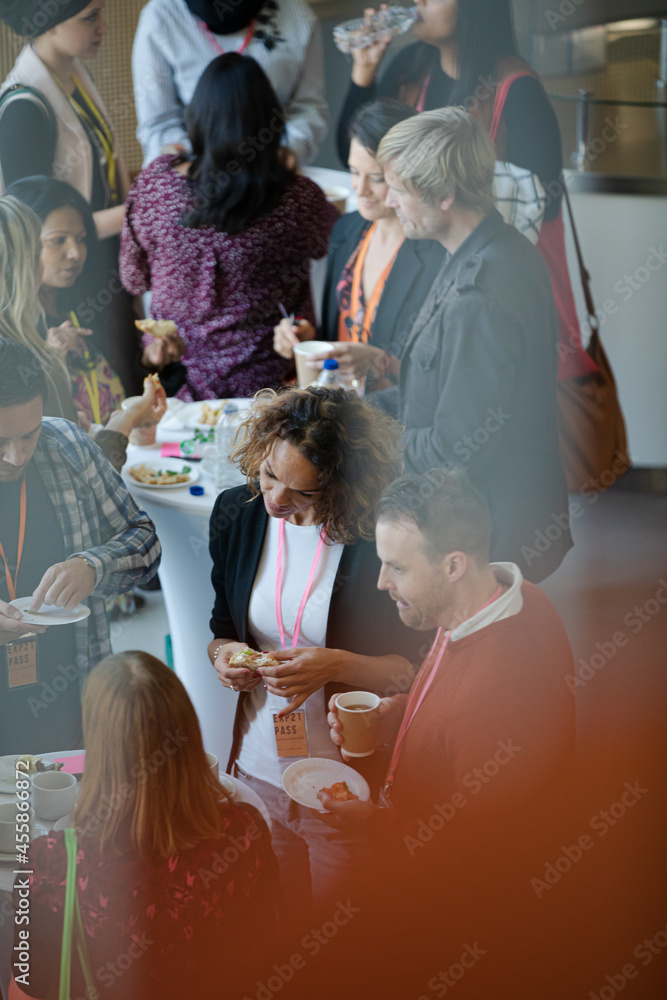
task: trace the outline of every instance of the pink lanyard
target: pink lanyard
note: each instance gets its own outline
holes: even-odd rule
[[[394,778],[394,774],[400,758],[407,732],[434,680],[448,644],[452,630],[445,632],[443,643],[426,680],[416,684],[410,694],[404,717],[398,733],[383,791],[388,797]],[[493,595],[474,613],[475,615],[494,602],[502,593],[502,586],[500,583]],[[430,651],[421,669],[420,674],[432,656],[443,631],[442,627],[440,627]]]
[[[202,31],[207,35],[219,54],[227,54],[218,41],[213,32],[204,22],[200,22],[201,24]],[[245,37],[240,47],[236,50],[239,54],[243,53],[253,38],[255,26],[255,20],[253,19],[250,23]]]
[[[282,517],[279,521],[279,529],[275,598],[276,617],[282,648],[286,650],[285,633],[283,622],[281,606],[282,590],[282,567],[285,538],[285,523]],[[299,606],[295,623],[291,646],[293,648],[297,648],[302,619],[320,559],[325,540],[324,526],[321,531],[316,551],[304,593]]]
[[[418,100],[415,106],[415,110],[419,113],[423,112],[425,104],[426,96],[432,73],[430,71],[425,78],[423,84]]]

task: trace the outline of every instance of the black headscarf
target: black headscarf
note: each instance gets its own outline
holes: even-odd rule
[[[40,35],[61,23],[75,16],[88,6],[91,0],[0,0],[0,19],[16,33],[27,38],[33,38]]]
[[[214,33],[222,35],[234,34],[247,27],[259,12],[265,0],[185,0],[191,13],[205,23]]]

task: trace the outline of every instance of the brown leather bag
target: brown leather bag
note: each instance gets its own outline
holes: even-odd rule
[[[618,398],[615,380],[609,361],[600,339],[599,326],[590,285],[590,274],[585,267],[568,192],[564,186],[564,196],[571,224],[591,331],[587,352],[599,370],[593,374],[557,381],[557,394],[560,452],[567,479],[568,490],[572,493],[604,492],[632,467],[627,447],[625,422]]]

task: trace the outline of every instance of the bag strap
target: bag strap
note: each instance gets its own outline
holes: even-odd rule
[[[41,92],[35,88],[22,84],[15,84],[7,89],[0,97],[0,114],[16,99],[27,99],[38,105],[41,109],[47,121],[48,133],[45,141],[50,144],[55,143],[57,136],[57,123],[55,115],[51,106]]]
[[[528,76],[534,78],[534,74],[522,71],[506,76],[500,83],[497,89],[494,103],[492,119],[489,131],[489,135],[492,142],[495,142],[502,115],[509,90],[512,85],[517,79]]]
[[[585,265],[575,221],[570,197],[567,186],[563,183],[563,193],[566,204],[576,252],[580,275],[588,317],[593,337],[598,336],[599,323],[592,294],[590,273]]]
[[[64,838],[67,856],[67,867],[61,955],[60,978],[58,1000],[70,1000],[72,937],[73,931],[76,939],[78,955],[89,995],[93,996],[96,992],[88,958],[76,886],[76,869],[77,847],[76,835],[74,829],[65,829]]]

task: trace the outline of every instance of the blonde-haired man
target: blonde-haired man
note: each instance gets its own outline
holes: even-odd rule
[[[388,185],[387,206],[394,208],[408,239],[436,239],[449,254],[409,334],[402,358],[399,386],[372,395],[374,400],[404,424],[405,471],[423,474],[434,467],[466,466],[471,480],[489,504],[492,521],[492,559],[517,562],[526,578],[537,583],[556,569],[571,546],[566,483],[558,451],[556,400],[557,320],[549,275],[539,254],[526,238],[504,222],[495,208],[492,189],[495,153],[487,133],[461,108],[447,108],[420,114],[390,129],[377,151]]]

